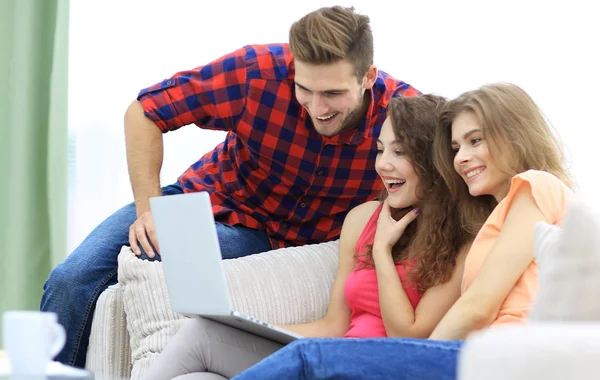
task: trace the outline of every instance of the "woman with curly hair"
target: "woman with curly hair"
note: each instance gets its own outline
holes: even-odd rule
[[[457,215],[464,234],[453,235],[467,237],[476,234],[464,261],[460,295],[434,329],[427,329],[429,339],[385,339],[336,340],[299,339],[241,374],[235,379],[359,379],[366,378],[391,379],[451,380],[456,378],[457,358],[463,341],[470,333],[494,325],[524,322],[537,291],[537,265],[534,259],[534,228],[536,223],[561,224],[573,194],[559,143],[552,133],[540,110],[526,92],[513,84],[492,84],[466,93],[448,103],[441,115],[433,147],[427,146],[444,181],[433,185],[441,190],[439,204],[426,202],[430,213],[446,209],[441,205],[458,205]],[[379,249],[393,244],[402,227],[390,219],[385,202],[378,221],[372,253],[380,286],[381,315],[387,331],[401,331],[406,336],[419,336],[407,333],[415,330],[396,328],[412,323],[414,327],[421,317],[421,303],[415,310],[413,321],[393,285],[384,263],[392,261]],[[429,244],[422,245],[419,252],[412,251],[413,245],[420,241],[419,229],[427,215],[424,209],[415,234],[405,252],[410,252],[436,274],[434,281],[439,281],[446,272],[438,269],[450,267],[452,254],[435,255],[427,262]],[[431,219],[431,239],[444,236],[438,228],[443,228],[439,220]],[[427,289],[421,302],[453,283],[453,278],[448,283]],[[428,307],[428,312],[434,313],[448,308],[440,299],[439,309]],[[395,190],[389,185],[398,181],[383,175],[390,193]],[[416,279],[423,280],[431,277],[419,275],[418,268]],[[390,194],[388,205],[396,206]],[[445,198],[449,188],[452,200]],[[401,131],[406,130],[402,121],[399,126]],[[442,266],[431,265],[437,259]],[[441,319],[436,314],[430,322]],[[390,300],[395,290],[397,298]]]
[[[391,99],[388,117],[383,125],[377,144],[376,170],[385,186],[385,193],[380,201],[367,202],[353,209],[345,219],[340,239],[338,267],[326,315],[321,319],[308,323],[281,327],[306,337],[326,337],[367,338],[396,337],[427,338],[459,296],[464,258],[473,236],[461,227],[457,204],[451,200],[449,190],[434,166],[432,149],[436,124],[445,103],[445,98],[432,95],[404,97]],[[195,318],[188,321],[168,345],[146,375],[145,379],[163,379],[193,373],[199,377],[224,378],[233,376],[282,347],[279,343],[202,318]],[[206,363],[226,362],[229,364],[213,368]],[[217,347],[227,346],[227,353]],[[223,361],[214,358],[221,354]]]

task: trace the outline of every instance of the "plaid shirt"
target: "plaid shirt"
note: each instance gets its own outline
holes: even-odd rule
[[[371,93],[371,102],[365,119],[359,127],[328,138],[314,131],[310,117],[295,97],[293,57],[286,43],[246,46],[213,62],[195,69],[178,73],[172,77],[141,91],[138,97],[148,117],[165,133],[193,123],[202,128],[228,131],[225,141],[204,156],[180,176],[179,182],[184,192],[206,191],[210,193],[215,220],[231,225],[240,224],[252,228],[265,230],[274,248],[322,242],[338,238],[345,215],[354,207],[379,195],[383,186],[374,169],[376,153],[376,139],[387,114],[387,106],[392,96],[415,96],[420,92],[380,71]]]

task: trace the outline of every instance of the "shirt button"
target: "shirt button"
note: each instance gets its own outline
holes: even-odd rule
[[[323,169],[319,169],[317,172],[317,176],[318,174],[319,176],[323,175]]]
[[[287,222],[284,222],[281,224],[283,228],[288,228],[288,226],[289,226]]]
[[[301,208],[306,208],[307,204],[304,202],[303,201],[300,205]]]
[[[173,80],[168,80],[166,83],[166,85],[170,86],[173,82],[171,81]]]

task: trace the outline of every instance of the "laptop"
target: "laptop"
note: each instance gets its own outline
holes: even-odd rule
[[[223,264],[209,195],[207,191],[150,198],[150,203],[158,240],[168,292],[170,299],[172,310],[189,317],[200,316],[284,344],[303,337],[233,310]]]

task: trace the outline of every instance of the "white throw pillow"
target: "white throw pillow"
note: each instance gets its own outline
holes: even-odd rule
[[[600,228],[597,222],[596,215],[585,204],[575,201],[571,205],[564,219],[562,228],[544,223],[539,223],[536,227],[536,251],[535,255],[538,266],[539,282],[539,292],[533,304],[529,314],[529,319],[537,321],[600,321],[600,298],[598,294],[600,290]]]
[[[233,260],[225,260],[223,263],[234,309],[271,323],[286,324],[306,322],[322,317],[326,311],[327,305],[337,266],[338,241],[281,249]],[[183,324],[185,318],[177,313],[172,312],[161,263],[141,260],[135,256],[129,247],[123,247],[119,256],[119,268],[118,281],[123,290],[123,299],[131,345],[132,357],[131,379],[139,379],[149,367],[156,356],[160,354],[171,338]]]
[[[172,312],[161,262],[141,260],[133,253],[129,247],[123,247],[118,257],[118,282],[123,291],[123,301],[130,341],[132,358],[131,379],[140,379],[143,373],[149,367],[155,356],[161,352],[172,337],[181,327],[185,319],[182,315]]]

